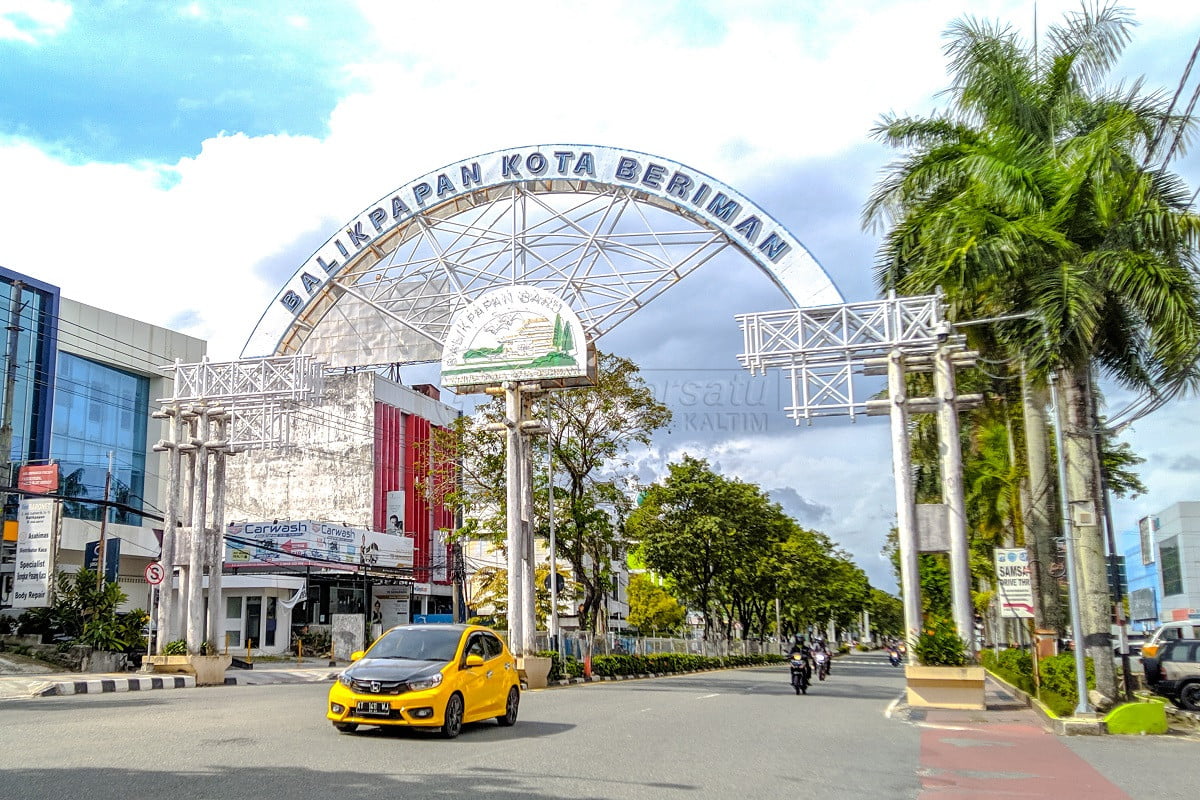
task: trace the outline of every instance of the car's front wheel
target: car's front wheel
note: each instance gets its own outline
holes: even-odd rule
[[[456,738],[460,733],[462,729],[464,713],[464,702],[461,694],[455,693],[448,699],[440,732],[443,738],[450,739]]]
[[[1182,686],[1179,691],[1179,701],[1181,706],[1185,709],[1191,711],[1200,711],[1200,682],[1193,681]]]
[[[514,686],[509,689],[505,707],[505,714],[500,716],[496,717],[497,722],[502,726],[508,727],[514,725],[517,720],[520,696],[519,689]]]
[[[332,724],[340,733],[352,733],[356,731],[359,725],[355,723],[340,723],[336,722]]]

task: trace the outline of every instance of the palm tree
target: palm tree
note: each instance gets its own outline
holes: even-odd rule
[[[1128,41],[1132,20],[1122,8],[1107,5],[1085,6],[1048,30],[1043,49],[1023,41],[1011,27],[967,18],[954,22],[946,34],[952,80],[949,108],[929,118],[884,116],[874,135],[906,153],[878,183],[863,213],[868,226],[893,221],[879,254],[876,277],[881,287],[907,293],[945,292],[953,319],[1025,314],[1025,318],[995,325],[994,337],[1023,367],[1034,389],[1055,378],[1064,395],[1066,448],[1069,500],[1098,509],[1094,367],[1123,386],[1150,392],[1198,385],[1197,356],[1200,352],[1200,297],[1194,272],[1200,225],[1183,182],[1155,160],[1161,135],[1192,128],[1192,120],[1174,116],[1162,95],[1144,93],[1140,82],[1107,90],[1102,83]],[[1115,697],[1115,678],[1107,644],[1110,606],[1105,575],[1103,536],[1095,523],[1077,525],[1083,628],[1101,692]],[[1035,399],[1026,405],[1027,416],[1043,412]],[[1047,443],[1030,441],[1031,451]]]

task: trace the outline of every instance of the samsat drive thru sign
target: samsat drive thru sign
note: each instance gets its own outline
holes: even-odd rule
[[[995,563],[999,586],[999,594],[1001,606],[1001,616],[1007,618],[1034,618],[1033,597],[1027,551],[1022,548],[1002,549],[998,547],[995,551]]]

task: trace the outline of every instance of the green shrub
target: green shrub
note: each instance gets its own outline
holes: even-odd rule
[[[1070,700],[1050,690],[1043,689],[1038,699],[1051,710],[1056,715],[1060,717],[1068,717],[1072,715],[1076,706],[1076,702]]]
[[[861,652],[867,652],[871,649],[870,646],[865,643],[859,643],[856,648]]]
[[[163,648],[163,655],[186,655],[188,652],[186,641],[182,640],[175,640],[166,643]]]
[[[929,618],[924,624],[913,645],[919,664],[931,666],[962,666],[967,663],[966,652],[966,644],[958,634],[952,621],[942,618]]]
[[[1045,693],[1049,692],[1066,699],[1071,706],[1067,713],[1077,705],[1079,699],[1076,690],[1075,658],[1073,653],[1065,653],[1042,659],[1039,663],[1040,680],[1044,698]],[[1091,660],[1087,659],[1085,663],[1087,689],[1095,688],[1094,668]]]

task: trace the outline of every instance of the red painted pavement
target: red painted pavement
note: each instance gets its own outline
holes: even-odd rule
[[[982,798],[1054,798],[1058,800],[1129,800],[1129,796],[1106,779],[1092,766],[1043,729],[1031,711],[982,712],[930,710],[922,726],[920,753],[921,800],[978,800]]]

